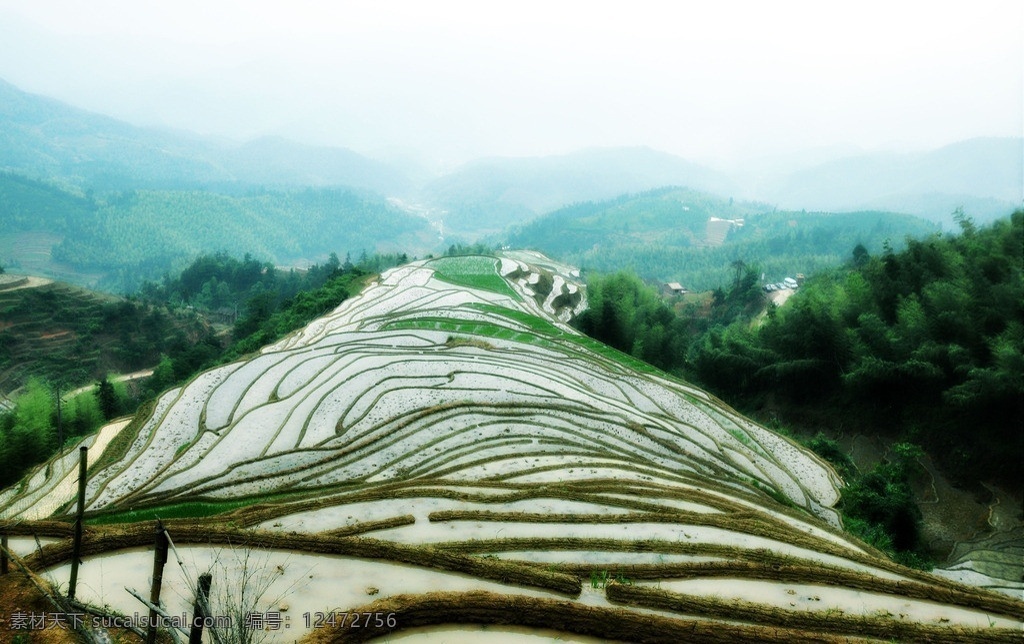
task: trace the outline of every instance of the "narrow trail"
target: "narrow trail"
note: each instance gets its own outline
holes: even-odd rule
[[[767,298],[771,304],[780,307],[795,293],[795,289],[783,289],[770,292],[766,294]],[[753,323],[755,328],[760,327],[767,318],[768,306],[766,309],[757,315]]]
[[[124,382],[148,377],[153,374],[153,368],[142,370],[127,374],[120,374],[112,379],[116,382]],[[95,384],[89,384],[68,392],[68,395],[72,396],[76,396],[86,392],[95,387]]]

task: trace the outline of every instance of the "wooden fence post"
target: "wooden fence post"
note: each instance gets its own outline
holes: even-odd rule
[[[208,617],[203,606],[208,604],[209,593],[212,580],[211,573],[200,574],[196,591],[196,598],[193,609],[193,616],[189,638],[189,644],[201,644],[202,633],[206,617]]]
[[[7,554],[8,544],[8,536],[5,531],[0,537],[0,575],[6,575],[9,571],[9,566]]]
[[[163,569],[168,557],[168,542],[162,522],[158,520],[156,525],[154,559],[150,601],[153,607],[159,606],[159,600],[162,582]],[[156,624],[158,615],[155,608],[150,608],[147,636],[147,644],[155,644],[156,638]]]
[[[80,447],[78,494],[76,516],[74,527],[74,533],[73,550],[68,595],[68,599],[74,599],[76,590],[82,538],[82,526],[85,502],[86,484],[87,454],[88,449],[85,445]]]

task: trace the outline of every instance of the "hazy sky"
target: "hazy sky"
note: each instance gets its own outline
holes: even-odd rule
[[[173,0],[0,0],[0,77],[26,89],[137,123],[166,125],[239,139],[271,134],[373,154],[397,154],[408,149],[431,161],[455,162],[477,155],[533,155],[565,152],[585,146],[645,145],[696,160],[732,159],[818,147],[931,148],[973,136],[1021,136],[1024,123],[1024,2],[971,0],[956,2],[667,2],[545,2]]]

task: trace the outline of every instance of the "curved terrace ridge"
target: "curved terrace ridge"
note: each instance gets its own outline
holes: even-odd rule
[[[152,534],[151,518],[162,518],[184,554],[166,583],[181,588],[170,613],[190,610],[188,583],[204,568],[226,565],[220,576],[228,586],[247,574],[225,558],[223,549],[258,549],[263,567],[293,586],[292,612],[358,610],[395,612],[397,625],[359,635],[368,638],[406,629],[417,637],[492,624],[531,627],[555,614],[578,616],[554,624],[558,633],[601,637],[603,623],[635,624],[650,642],[720,623],[734,636],[832,641],[849,637],[1003,641],[1024,627],[1024,602],[902,567],[844,532],[836,509],[842,482],[830,466],[800,446],[750,421],[711,395],[576,332],[567,323],[586,307],[586,291],[576,270],[535,253],[432,258],[392,269],[327,315],[245,359],[206,371],[147,405],[131,422],[112,425],[86,440],[91,449],[86,492],[87,522],[83,601],[105,603],[129,615],[138,608],[119,589],[145,583],[130,577],[147,554],[138,550]],[[30,566],[62,581],[66,574],[75,459],[58,456],[0,495],[0,524]],[[352,639],[354,633],[293,626],[282,638]],[[43,549],[17,534],[50,536]]]

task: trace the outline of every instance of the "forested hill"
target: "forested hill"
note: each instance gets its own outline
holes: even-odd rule
[[[873,255],[860,248],[854,253],[855,265],[814,276],[759,329],[744,321],[712,330],[689,354],[691,374],[719,395],[749,407],[771,396],[783,412],[818,422],[889,434],[924,444],[933,456],[962,478],[975,481],[997,478],[1021,486],[1020,458],[1024,449],[1024,226],[1024,210],[980,230],[968,218],[962,218],[963,234],[910,241],[906,250]]]
[[[721,194],[733,194],[737,188],[733,181],[722,173],[673,155],[642,147],[630,148],[596,148],[563,155],[521,158],[493,158],[474,161],[427,184],[420,192],[420,201],[445,210],[445,227],[456,232],[497,232],[512,224],[518,224],[560,207],[580,201],[609,199],[621,194],[672,185],[684,185]]]
[[[11,172],[0,172],[0,235],[18,231],[45,230],[55,233],[63,233],[77,221],[89,218],[97,206],[93,200],[82,195],[73,193],[48,183],[31,179]]]
[[[978,569],[1015,583],[1020,580],[1019,556],[1007,549],[1019,517],[1011,511],[1013,518],[991,522],[992,508],[982,504],[987,495],[979,483],[994,483],[1018,496],[1024,485],[1020,468],[1024,441],[1024,211],[981,229],[960,214],[963,234],[912,239],[905,250],[871,253],[856,245],[844,265],[810,276],[784,305],[763,315],[765,298],[751,266],[736,274],[732,286],[716,290],[711,298],[688,297],[668,305],[658,291],[627,272],[587,278],[588,309],[574,323],[587,334],[698,385],[779,430],[790,432],[839,468],[848,485],[842,504],[846,527],[877,546],[917,566],[931,558],[946,558],[952,543],[996,530],[997,554],[985,553]],[[978,505],[956,501],[946,478],[978,494]],[[942,472],[922,469],[921,447]],[[889,446],[883,456],[862,448],[868,442]],[[848,453],[860,442],[855,464]]]
[[[204,137],[186,132],[138,127],[116,119],[82,110],[53,99],[29,94],[0,79],[0,168],[44,179],[54,179],[92,190],[227,188],[235,190],[256,186],[352,186],[388,194],[407,191],[410,183],[400,170],[345,149],[315,147],[274,139],[264,139],[243,144]]]
[[[169,260],[192,257],[202,252],[222,250],[238,255],[248,252],[279,264],[302,259],[313,259],[337,251],[357,253],[361,251],[423,249],[431,243],[431,233],[425,220],[393,208],[378,196],[337,189],[309,189],[298,192],[269,192],[233,197],[204,192],[166,192],[144,191],[123,194],[98,209],[93,224],[82,229],[79,235],[70,235],[53,251],[59,260],[85,267],[143,266],[157,258]]]
[[[437,241],[425,220],[397,209],[373,193],[327,188],[277,192],[259,191],[238,197],[202,191],[132,191],[96,197],[75,195],[48,184],[8,174],[0,178],[0,263],[15,269],[27,262],[34,271],[116,291],[132,291],[143,279],[156,279],[169,270],[179,269],[198,254],[223,250],[239,256],[248,253],[276,264],[320,262],[332,252],[402,252],[423,253],[432,250]]]
[[[35,376],[56,385],[74,388],[110,373],[124,373],[153,367],[161,359],[161,354],[187,350],[209,334],[208,326],[196,317],[101,294],[60,283],[49,283],[37,287],[0,290],[0,396],[7,396]]]
[[[678,282],[692,290],[708,290],[729,282],[736,261],[758,266],[771,282],[799,272],[806,274],[842,263],[853,247],[860,243],[873,253],[881,250],[886,242],[900,248],[906,236],[921,237],[936,231],[935,225],[913,216],[884,212],[822,213],[779,211],[764,204],[738,202],[683,188],[664,188],[605,201],[580,203],[555,211],[519,228],[507,237],[510,245],[537,249],[587,270],[608,273],[628,267],[647,280]],[[712,218],[742,220],[742,225],[720,222],[709,227],[707,222]]]

